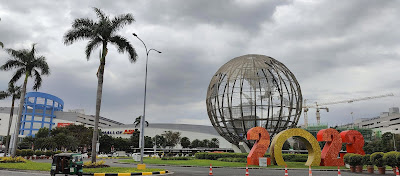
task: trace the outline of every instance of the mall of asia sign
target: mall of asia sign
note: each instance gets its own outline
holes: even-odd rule
[[[273,163],[282,166],[286,165],[286,164],[282,156],[282,148],[285,141],[291,137],[297,137],[305,144],[308,151],[308,158],[305,165],[310,166],[340,166],[344,165],[343,159],[342,157],[338,158],[339,153],[341,149],[342,143],[346,143],[347,153],[353,153],[365,155],[363,148],[364,144],[364,139],[361,133],[355,130],[348,130],[340,133],[336,130],[331,128],[320,130],[317,134],[317,139],[310,133],[303,129],[297,128],[292,128],[279,132],[273,139],[271,143],[271,159]],[[270,136],[267,130],[261,127],[254,127],[247,132],[247,140],[257,140],[247,157],[247,164],[252,165],[259,165],[258,157],[263,157],[269,146],[270,142]],[[323,141],[326,142],[322,152],[318,143]]]

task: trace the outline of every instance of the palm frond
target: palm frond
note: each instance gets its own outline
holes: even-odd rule
[[[34,68],[34,74],[35,80],[33,88],[36,92],[40,87],[42,82],[42,79],[40,73],[36,70]]]
[[[137,59],[137,54],[134,48],[133,47],[127,39],[121,36],[117,35],[110,38],[110,42],[116,45],[118,49],[118,52],[122,53],[127,52],[128,52],[130,61],[133,62],[135,62]]]
[[[89,28],[93,27],[93,26],[95,23],[94,24],[93,20],[86,18],[78,18],[80,19],[75,19],[73,23],[72,22],[72,27],[75,28],[85,27]]]
[[[89,60],[90,56],[92,51],[98,47],[102,42],[102,40],[98,37],[95,38],[89,41],[86,47],[85,53],[86,53],[87,60]]]
[[[23,63],[17,60],[8,60],[4,65],[0,66],[0,70],[2,70],[7,71],[12,69],[13,68],[23,67],[24,65]]]
[[[25,54],[26,50],[16,50],[8,48],[7,50],[6,48],[6,52],[14,58],[18,60],[23,61],[24,56],[24,52]]]
[[[98,9],[100,8],[93,7],[93,8],[95,12],[99,19],[100,18],[102,20],[106,20],[107,18],[107,17],[102,10]]]
[[[19,68],[14,74],[12,78],[9,83],[11,84],[15,84],[21,77],[21,76],[25,74],[26,70],[25,71],[25,67],[21,67],[23,68]]]
[[[39,69],[41,70],[41,74],[44,75],[49,75],[50,73],[50,69],[48,65],[44,56],[39,56],[39,57],[35,59],[34,66]]]
[[[29,57],[27,57],[31,59],[35,58],[36,51],[36,47],[35,49],[36,44],[34,44],[36,43],[32,44],[32,48],[29,52]]]
[[[16,99],[19,99],[21,92],[21,86],[16,86],[12,83],[9,83],[9,86],[7,91],[8,91],[10,95],[14,96]]]
[[[123,27],[128,24],[130,24],[135,21],[133,15],[129,13],[127,14],[120,15],[116,17],[114,17],[114,18],[111,22],[112,26],[111,27],[111,32],[114,32],[119,29]]]
[[[78,28],[74,28],[68,31],[67,32],[64,36],[64,44],[67,45],[71,44],[76,41],[79,40],[87,39],[88,38],[92,38],[94,34],[92,30],[93,29],[91,29],[87,27],[82,27]]]
[[[4,91],[0,91],[0,100],[4,99],[10,96],[10,94],[8,92]]]

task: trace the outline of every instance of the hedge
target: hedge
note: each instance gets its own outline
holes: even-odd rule
[[[363,159],[362,155],[358,154],[353,154],[351,155],[350,156],[349,161],[349,165],[352,166],[357,166],[362,165],[362,161]]]
[[[247,161],[247,159],[245,158],[219,158],[218,161],[231,162],[239,162],[246,163]]]
[[[195,154],[195,158],[198,159],[202,159],[217,160],[221,158],[247,158],[248,153],[214,153],[200,152]],[[282,155],[284,160],[290,162],[306,162],[308,158],[308,154],[284,154]],[[270,157],[270,154],[265,154],[264,157]]]
[[[194,158],[190,157],[165,157],[161,158],[161,160],[191,160]]]
[[[344,158],[344,163],[349,164],[350,160],[350,157],[354,154],[352,153],[348,153],[344,155],[343,160]]]
[[[370,158],[370,154],[367,154],[363,156],[363,162],[362,160],[363,164],[364,165],[373,165]]]
[[[398,152],[394,151],[390,151],[392,152],[388,152],[384,154],[383,159],[386,163],[388,165],[392,167],[393,168],[394,168],[398,165],[399,165],[397,158]]]
[[[379,167],[384,167],[386,164],[385,160],[383,160],[384,153],[382,152],[376,152],[372,154],[371,154],[370,158],[372,163],[376,166]]]
[[[216,160],[220,158],[247,158],[248,153],[211,153],[203,152],[199,152],[195,154],[195,158],[198,159],[205,159]]]

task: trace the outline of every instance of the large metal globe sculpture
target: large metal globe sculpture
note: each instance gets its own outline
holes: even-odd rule
[[[245,142],[248,146],[252,146],[255,141],[247,141],[246,138],[247,131],[252,128],[258,126],[266,128],[271,137],[283,130],[290,128],[296,127],[302,110],[302,96],[300,86],[292,72],[282,63],[268,56],[251,54],[238,57],[231,60],[222,66],[213,76],[208,88],[206,102],[208,114],[210,121],[219,134],[232,144],[238,146],[239,142]]]

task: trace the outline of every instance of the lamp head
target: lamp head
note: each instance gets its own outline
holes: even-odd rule
[[[137,34],[136,33],[132,33],[133,35],[133,36],[137,37]]]
[[[163,53],[160,51],[158,51],[158,53]]]

